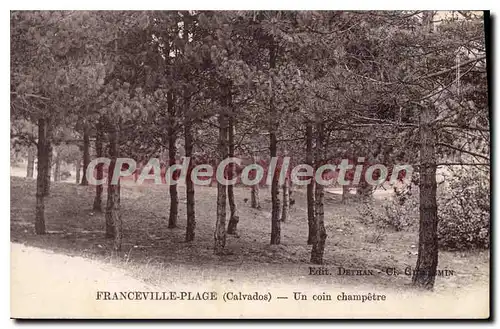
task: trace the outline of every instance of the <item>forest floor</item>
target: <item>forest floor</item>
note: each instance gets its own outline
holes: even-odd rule
[[[124,224],[123,252],[117,253],[112,250],[112,241],[104,238],[104,214],[92,212],[94,187],[79,186],[72,183],[52,183],[51,193],[46,203],[46,220],[48,235],[38,237],[33,231],[35,200],[35,180],[11,177],[11,241],[67,254],[100,259],[124,265],[141,279],[153,284],[169,279],[162,276],[162,267],[182,264],[196,271],[202,268],[204,273],[218,275],[221,265],[227,268],[229,274],[234,271],[259,271],[265,276],[274,276],[285,268],[288,277],[280,276],[286,281],[304,276],[312,280],[340,280],[344,283],[353,284],[367,281],[371,284],[389,286],[409,284],[411,280],[407,275],[397,276],[307,276],[311,249],[306,243],[307,231],[305,191],[295,190],[294,195],[296,202],[290,213],[290,220],[282,225],[281,245],[270,246],[270,197],[267,189],[261,189],[261,209],[252,209],[244,199],[249,197],[249,190],[245,188],[235,188],[235,197],[239,213],[238,236],[228,236],[227,243],[228,254],[224,256],[213,255],[213,238],[215,211],[216,188],[198,186],[196,190],[196,212],[197,224],[195,241],[188,243],[184,242],[185,228],[185,190],[179,186],[179,208],[178,229],[167,229],[167,222],[169,198],[167,186],[144,185],[140,186],[124,185],[122,189],[122,216]],[[376,272],[392,267],[402,270],[409,266],[413,267],[416,262],[418,232],[400,232],[368,224],[360,218],[355,201],[342,205],[339,195],[325,193],[325,224],[328,235],[325,253],[325,265],[332,268],[343,267],[347,269],[370,269]],[[479,281],[487,281],[489,277],[489,251],[453,252],[441,251],[438,268],[456,271],[454,276],[438,278],[436,288],[454,287],[458,288]],[[105,206],[106,195],[104,191],[103,202]]]
[[[261,189],[261,209],[252,209],[246,199],[250,196],[249,188],[235,187],[235,197],[239,213],[238,235],[227,237],[227,255],[217,257],[213,252],[213,236],[216,207],[216,188],[196,186],[196,241],[185,243],[185,190],[179,186],[179,211],[178,228],[167,229],[168,203],[168,187],[151,185],[136,186],[126,184],[122,186],[121,206],[124,229],[123,251],[113,252],[112,242],[104,237],[104,214],[92,212],[94,187],[79,186],[73,183],[52,183],[51,194],[46,201],[46,222],[48,234],[41,236],[34,235],[35,183],[33,179],[11,177],[11,240],[13,249],[25,248],[74,257],[82,257],[90,261],[108,265],[149,286],[164,286],[181,281],[187,285],[197,285],[205,281],[216,280],[236,284],[247,281],[266,287],[274,283],[285,283],[291,285],[332,285],[355,288],[364,286],[374,289],[408,290],[412,277],[403,273],[406,267],[414,267],[417,253],[418,231],[396,231],[369,224],[359,215],[357,202],[342,203],[339,195],[331,193],[325,194],[325,224],[328,235],[324,258],[326,267],[331,269],[333,275],[309,275],[310,246],[306,245],[307,231],[305,190],[294,190],[295,205],[291,208],[289,221],[281,224],[281,245],[270,246],[270,197],[268,189]],[[454,275],[436,278],[435,291],[447,292],[478,287],[487,291],[489,286],[489,251],[451,252],[440,251],[438,269],[454,270]],[[355,276],[336,275],[338,268],[372,270],[375,275]],[[395,268],[403,274],[397,276],[386,275],[386,268]],[[103,204],[107,198],[104,191]]]

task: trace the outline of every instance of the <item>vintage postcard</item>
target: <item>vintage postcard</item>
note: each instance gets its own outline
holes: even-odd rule
[[[10,157],[11,317],[15,319],[62,318],[93,319],[222,319],[289,318],[320,319],[488,319],[490,315],[490,207],[491,54],[489,11],[429,10],[376,11],[214,11],[196,10],[156,11],[15,11],[10,11]]]

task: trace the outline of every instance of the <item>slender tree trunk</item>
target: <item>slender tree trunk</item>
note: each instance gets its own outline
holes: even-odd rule
[[[34,170],[35,156],[35,152],[34,148],[30,146],[28,149],[28,153],[27,170],[27,177],[29,178],[33,178],[34,176]]]
[[[237,207],[235,202],[234,191],[234,185],[227,185],[228,200],[230,209],[230,217],[228,225],[227,233],[233,235],[237,234],[237,225],[239,221],[239,217],[237,213]],[[234,157],[234,150],[235,146],[234,137],[234,119],[235,111],[233,110],[228,120],[228,157]],[[235,168],[234,163],[230,163],[228,178],[230,181],[235,175]],[[229,98],[229,103],[232,108],[231,100]],[[231,94],[228,96],[231,97]]]
[[[315,201],[316,205],[315,210],[316,210],[315,217],[316,237],[315,237],[311,253],[311,263],[316,264],[322,264],[326,240],[327,236],[326,231],[324,224],[324,186],[321,184],[315,184]]]
[[[194,240],[195,236],[196,221],[195,212],[195,193],[194,184],[191,178],[191,172],[194,165],[190,161],[188,172],[186,176],[186,210],[187,216],[186,233],[185,240],[188,242]],[[184,106],[185,106],[184,138],[185,140],[185,157],[192,157],[193,153],[192,119],[190,116],[190,105],[189,98],[185,96]]]
[[[308,233],[308,237],[307,244],[312,245],[316,236],[315,221],[315,210],[314,189],[314,185],[315,180],[313,178],[310,184],[307,185],[307,207]],[[313,166],[313,151],[312,147],[313,143],[313,129],[312,122],[307,122],[306,127],[306,163],[311,166]]]
[[[80,184],[81,176],[80,177],[81,167],[81,161],[79,158],[75,163],[76,179],[76,184]]]
[[[436,176],[436,161],[435,146],[437,142],[437,138],[436,129],[434,123],[437,117],[437,112],[435,107],[431,104],[424,104],[420,105],[420,122],[419,126],[420,136],[420,210],[419,233],[419,244],[417,260],[412,279],[413,284],[418,287],[430,290],[434,287],[435,279],[438,263],[437,208],[436,191],[437,187]],[[423,13],[423,26],[429,33],[433,33],[433,24],[432,22],[434,14],[431,10]]]
[[[60,180],[60,172],[61,160],[58,152],[56,155],[54,169],[54,182],[59,182]]]
[[[167,104],[168,110],[169,122],[167,130],[169,150],[168,149],[169,159],[169,165],[171,166],[176,163],[176,144],[175,121],[176,112],[175,109],[175,101],[173,91],[169,90],[167,94]],[[169,188],[170,202],[170,207],[168,223],[168,228],[173,228],[177,227],[178,209],[178,198],[177,185],[170,184]]]
[[[113,198],[116,202],[113,202],[113,206],[112,215],[114,227],[114,250],[120,251],[122,246],[123,232],[123,223],[120,210],[121,202],[121,184],[119,180],[116,187],[113,191]]]
[[[188,242],[194,240],[195,236],[196,221],[195,212],[195,193],[194,184],[191,177],[192,168],[194,167],[194,163],[190,161],[186,178],[186,211],[187,217],[185,241]],[[183,91],[184,95],[184,129],[185,151],[185,156],[189,158],[193,156],[193,142],[192,127],[194,118],[191,109],[190,89],[186,86]],[[194,35],[190,32],[192,28],[192,21],[190,15],[183,15],[184,30],[183,37],[186,42],[190,42],[189,37],[190,33],[194,39]],[[190,80],[191,76],[187,73],[184,77],[186,81]]]
[[[431,104],[421,108],[420,119],[420,219],[418,256],[417,261],[413,275],[413,284],[420,287],[428,289],[433,289],[438,262],[437,212],[436,191],[437,187],[436,178],[436,158],[435,154],[436,134],[433,125],[436,115],[435,109]]]
[[[46,123],[46,134],[45,145],[47,157],[47,170],[45,170],[44,191],[44,196],[49,196],[50,192],[51,178],[52,162],[53,154],[53,150],[50,139],[51,137],[51,129],[50,125],[47,120]]]
[[[237,225],[239,221],[239,217],[237,214],[237,208],[235,203],[234,192],[234,187],[233,185],[229,185],[227,186],[228,194],[228,199],[230,210],[230,218],[229,220],[227,233],[233,235],[237,234]]]
[[[52,151],[53,150],[52,145],[51,145],[49,140],[47,139],[46,143],[48,144],[46,145],[47,151],[47,169],[45,172],[44,193],[45,196],[49,196],[50,194],[51,180],[52,160],[53,156]]]
[[[86,171],[88,166],[90,162],[90,142],[89,129],[88,124],[85,124],[84,128],[83,137],[83,167],[82,180],[81,185],[84,186],[88,186],[88,180],[86,176]]]
[[[251,207],[255,209],[259,209],[261,208],[260,203],[259,192],[260,186],[260,182],[256,183],[258,184],[252,185],[251,190]],[[253,164],[256,164],[256,160],[255,156],[252,156],[252,160]]]
[[[281,229],[280,220],[280,211],[279,188],[279,174],[274,173],[271,185],[271,201],[272,205],[271,224],[271,245],[280,244]],[[271,158],[277,156],[277,140],[276,135],[273,131],[270,135],[270,154]]]
[[[287,176],[282,187],[283,195],[283,206],[282,210],[281,219],[282,222],[286,222],[288,220],[289,216],[290,203],[289,184],[289,179]]]
[[[251,207],[255,209],[259,209],[261,208],[260,204],[259,193],[260,187],[259,189],[259,184],[258,184],[251,186]]]
[[[327,236],[324,224],[324,186],[321,184],[315,184],[315,230],[315,237],[313,240],[313,246],[311,252],[311,263],[316,264],[323,264],[323,259],[325,244]],[[316,155],[316,170],[322,162],[325,153],[324,144],[324,127],[323,123],[318,123],[317,126]]]
[[[223,255],[226,242],[226,186],[217,181],[217,211],[216,226],[214,236],[215,243],[214,244],[214,253],[218,255]],[[219,114],[219,130],[218,153],[219,163],[227,157],[228,150],[227,143],[227,120],[224,114]]]
[[[117,185],[118,195],[117,197],[118,203],[119,206],[121,203],[121,182],[119,179]]]
[[[103,128],[100,122],[97,126],[95,145],[96,149],[96,154],[97,158],[104,156],[103,147]],[[95,211],[102,212],[102,201],[103,185],[98,184],[96,187],[96,192],[93,205],[93,210]],[[103,179],[104,175],[103,168],[103,164],[99,163],[96,167],[96,179],[99,180]]]
[[[113,191],[114,187],[110,185],[112,184],[110,178],[107,183],[108,183],[107,190],[107,199],[105,216],[106,232],[105,234],[106,238],[113,238],[114,236],[114,231],[113,214],[112,214],[114,207]],[[113,173],[112,172],[114,165],[113,161],[112,163],[111,161],[109,168],[108,166],[108,176]]]
[[[279,189],[279,176],[275,171],[271,184],[271,202],[272,206],[271,221],[271,239],[270,244],[275,245],[280,244],[281,230],[280,212]],[[270,152],[270,157],[272,158],[277,156],[277,139],[276,132],[277,128],[276,111],[274,103],[272,80],[270,80],[271,99],[270,100],[270,124],[269,128],[270,140],[270,144],[269,148]],[[273,42],[269,49],[269,62],[270,70],[275,69],[277,56],[276,47]]]
[[[47,143],[46,136],[46,124],[47,124],[45,119],[38,119],[38,133],[37,156],[38,161],[37,170],[36,210],[35,219],[35,233],[38,235],[45,234],[46,232],[44,212],[45,208],[45,188],[46,172],[48,169],[48,157],[46,143]]]
[[[111,162],[108,168],[108,174],[107,199],[105,218],[106,222],[106,237],[109,238],[121,239],[120,235],[117,236],[121,228],[119,225],[121,220],[121,215],[119,209],[119,186],[111,183],[111,181],[116,163],[116,160],[118,156],[118,138],[116,129],[112,124],[108,132],[109,136],[109,155],[111,159]]]
[[[348,198],[349,198],[349,186],[347,185],[342,185],[342,203],[346,203]]]

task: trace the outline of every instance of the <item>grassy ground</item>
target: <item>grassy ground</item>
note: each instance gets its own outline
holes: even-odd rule
[[[331,283],[353,286],[367,285],[383,288],[403,288],[410,284],[411,278],[403,275],[396,277],[383,274],[387,267],[394,267],[401,270],[416,263],[417,232],[397,232],[365,224],[359,217],[356,203],[341,204],[339,195],[327,194],[325,200],[325,221],[328,236],[325,254],[325,265],[331,268],[340,267],[355,269],[372,269],[377,275],[371,276],[308,276],[310,248],[306,243],[307,233],[305,191],[298,190],[294,191],[296,202],[291,211],[291,219],[282,225],[282,245],[270,247],[270,200],[269,191],[261,190],[262,210],[252,209],[244,199],[249,197],[249,190],[245,188],[235,188],[235,195],[240,217],[239,236],[228,236],[227,247],[228,255],[218,257],[212,253],[215,215],[216,188],[196,186],[196,240],[191,243],[184,243],[185,225],[185,190],[180,186],[179,228],[167,229],[168,201],[168,186],[139,186],[123,185],[121,203],[123,211],[124,231],[123,251],[119,253],[112,252],[112,243],[104,238],[104,214],[92,212],[94,188],[78,186],[72,183],[53,183],[46,207],[47,236],[36,236],[33,231],[35,200],[35,180],[16,177],[11,177],[11,241],[50,250],[72,256],[81,256],[111,263],[123,269],[132,276],[149,284],[162,285],[180,278],[185,282],[197,282],[215,277],[232,280],[236,277],[246,278],[255,282],[267,283],[274,281],[291,283],[300,281],[327,284]],[[464,252],[440,252],[439,268],[454,270],[455,276],[437,278],[436,289],[441,291],[479,284],[487,288],[489,277],[489,253],[485,251]]]

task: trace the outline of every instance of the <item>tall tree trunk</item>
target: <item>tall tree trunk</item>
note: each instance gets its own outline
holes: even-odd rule
[[[272,179],[271,188],[271,201],[272,205],[271,222],[271,245],[280,244],[281,229],[280,220],[280,211],[279,188],[279,175],[275,172]],[[271,158],[276,157],[277,155],[277,140],[275,132],[270,132],[270,154]]]
[[[350,191],[349,190],[349,186],[347,185],[342,185],[342,198],[341,202],[344,203],[346,203],[348,198],[349,198]]]
[[[259,184],[258,184],[251,186],[251,207],[255,209],[259,209],[261,208],[260,204],[259,191],[260,189]]]
[[[50,192],[51,178],[52,163],[53,153],[53,148],[51,144],[50,137],[51,139],[51,129],[49,124],[47,124],[46,131],[46,138],[45,145],[47,156],[47,170],[45,171],[44,190],[44,196],[49,196]]]
[[[214,251],[218,256],[223,254],[226,242],[226,186],[217,181],[217,199],[216,226],[214,236],[215,243],[214,244]],[[227,120],[225,114],[219,114],[219,130],[218,153],[218,157],[219,163],[227,157]]]
[[[435,154],[436,134],[433,125],[436,115],[435,108],[431,105],[421,107],[420,120],[420,211],[419,243],[418,256],[412,281],[414,285],[428,289],[433,289],[438,262],[437,212],[436,191],[437,186],[436,179],[436,158]]]
[[[279,215],[280,213],[279,188],[279,175],[274,172],[271,184],[271,202],[272,206],[271,219],[271,239],[270,244],[275,245],[280,244],[281,230],[281,224]],[[276,132],[278,124],[276,118],[277,115],[274,103],[272,80],[270,80],[270,90],[271,94],[270,101],[270,124],[269,128],[270,140],[270,144],[269,148],[270,152],[270,157],[272,158],[277,156],[277,139]],[[276,66],[277,52],[276,46],[273,41],[269,49],[269,64],[270,70],[274,70]]]
[[[108,178],[108,193],[105,218],[106,220],[106,238],[114,238],[114,250],[121,250],[122,230],[122,220],[120,210],[119,194],[120,190],[118,184],[112,184],[112,180]],[[108,171],[108,177],[112,177],[114,169],[115,168],[118,155],[118,133],[116,128],[112,123],[109,132],[109,153],[111,161]]]
[[[289,179],[287,176],[282,187],[283,195],[283,206],[282,210],[281,219],[282,222],[286,222],[288,220],[289,216],[290,203],[289,184]]]
[[[59,182],[61,177],[60,176],[60,172],[61,160],[58,152],[56,155],[54,169],[54,182]]]
[[[260,182],[256,183],[258,184],[252,185],[251,190],[251,207],[255,209],[259,209],[261,208],[260,203],[259,192],[260,186]],[[253,164],[256,164],[256,160],[255,156],[252,156],[252,160]]]
[[[169,159],[169,165],[171,166],[176,163],[176,136],[175,119],[176,115],[175,106],[175,101],[173,91],[169,90],[167,94],[167,101],[168,113],[169,121],[167,130],[169,150],[168,149]],[[168,223],[168,228],[173,228],[177,227],[178,209],[178,198],[177,185],[170,184],[169,188],[170,202],[170,207]]]
[[[236,235],[237,233],[237,225],[239,221],[239,217],[237,214],[237,208],[235,203],[234,192],[234,186],[230,185],[227,186],[228,192],[228,200],[230,208],[230,217],[228,225],[227,233],[229,234]]]
[[[239,221],[239,217],[237,213],[237,207],[235,202],[234,191],[234,185],[227,185],[228,200],[230,209],[230,217],[228,225],[227,233],[233,235],[237,234],[237,225]],[[235,142],[234,141],[234,118],[235,112],[233,108],[231,114],[228,120],[228,157],[234,157]],[[234,163],[230,163],[229,168],[228,179],[231,180],[235,175],[235,169]],[[232,108],[232,105],[231,94],[229,94],[229,106]]]
[[[107,199],[105,217],[105,224],[106,232],[105,234],[106,238],[114,238],[114,231],[113,212],[115,200],[113,191],[115,187],[111,185],[111,179],[108,179],[107,184]],[[112,177],[113,170],[115,164],[113,160],[112,160],[108,168],[108,177]],[[110,147],[111,149],[111,142]]]
[[[34,148],[30,146],[28,149],[27,169],[27,178],[33,178],[34,176],[34,170],[35,156],[35,152]]]
[[[316,264],[323,264],[323,259],[325,244],[327,236],[324,224],[324,186],[321,184],[315,184],[315,237],[313,240],[313,246],[311,252],[311,263]],[[322,162],[325,153],[324,142],[324,127],[323,123],[318,123],[317,126],[316,155],[316,170]]]
[[[188,172],[186,176],[186,213],[187,215],[186,232],[185,240],[188,242],[194,240],[195,236],[196,221],[195,212],[195,193],[194,184],[191,178],[191,172],[194,165],[190,160]],[[184,124],[185,155],[187,157],[192,157],[193,153],[192,119],[190,109],[190,100],[187,95],[187,91],[185,91],[184,104],[185,117]]]
[[[117,187],[118,193],[117,195],[118,205],[122,204],[121,203],[121,182],[122,181],[118,180]]]
[[[95,145],[96,149],[96,154],[97,158],[104,156],[103,147],[103,128],[100,122],[97,126]],[[95,211],[102,212],[102,201],[103,185],[98,184],[96,187],[96,192],[93,205],[93,210]],[[99,180],[103,179],[104,175],[103,170],[103,163],[98,163],[96,167],[96,179]]]
[[[81,185],[83,186],[87,186],[88,184],[88,180],[86,176],[86,171],[88,166],[90,162],[90,144],[89,127],[87,123],[84,125],[83,138],[83,167],[82,180]]]
[[[45,119],[45,143],[44,143],[46,151],[47,157],[47,170],[44,171],[44,185],[43,190],[44,196],[49,196],[50,192],[51,176],[52,165],[53,149],[51,141],[52,135],[52,127],[50,123],[49,119]]]
[[[76,184],[80,184],[81,176],[80,177],[81,169],[81,161],[79,158],[75,163],[76,179]]]
[[[316,236],[315,221],[315,210],[314,189],[314,185],[315,180],[313,178],[310,184],[307,185],[307,209],[308,231],[308,235],[307,244],[312,245]],[[313,148],[312,150],[313,142],[313,129],[312,122],[307,121],[306,126],[306,163],[311,166],[313,166]]]
[[[38,119],[38,132],[37,155],[38,164],[37,167],[36,202],[35,227],[35,233],[39,235],[46,233],[45,220],[44,214],[45,206],[45,188],[46,172],[48,169],[48,157],[46,143],[47,143],[46,136],[46,123],[47,125],[46,119]]]
[[[192,168],[195,166],[190,160],[186,180],[186,212],[187,216],[185,242],[193,241],[195,237],[196,220],[195,213],[195,193],[194,184],[191,177]],[[192,123],[194,119],[191,110],[190,89],[186,86],[183,91],[184,109],[184,129],[185,151],[185,156],[189,158],[193,156],[193,146]],[[183,37],[186,42],[190,42],[189,39],[190,32],[192,28],[190,15],[183,15],[184,30]],[[191,78],[188,73],[184,77],[187,82]]]
[[[420,205],[419,236],[419,245],[416,265],[413,274],[412,281],[415,286],[431,290],[434,286],[436,273],[438,264],[437,209],[436,191],[437,187],[436,176],[436,163],[435,146],[437,142],[437,136],[434,124],[437,117],[437,112],[435,107],[431,104],[422,103],[420,107],[419,127],[420,135]],[[432,22],[434,14],[432,11],[424,11],[422,24],[429,34],[433,32],[433,24]]]

